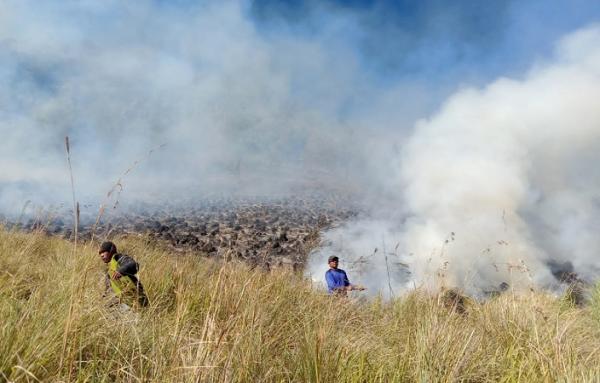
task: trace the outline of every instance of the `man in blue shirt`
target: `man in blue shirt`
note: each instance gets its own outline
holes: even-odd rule
[[[325,273],[325,278],[327,283],[328,289],[329,294],[333,294],[337,295],[346,296],[348,291],[357,290],[365,290],[365,288],[361,286],[353,285],[350,283],[345,271],[341,269],[338,269],[339,258],[336,256],[330,256],[328,259],[328,264],[330,269]]]

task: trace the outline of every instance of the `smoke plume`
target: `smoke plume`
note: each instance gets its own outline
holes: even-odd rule
[[[95,202],[100,201],[118,177],[136,162],[142,162],[123,182],[123,200],[155,200],[185,196],[191,199],[211,194],[286,194],[302,188],[346,188],[350,173],[365,168],[362,143],[377,139],[376,124],[369,133],[338,113],[359,95],[373,93],[354,63],[357,55],[335,40],[282,32],[274,36],[258,30],[244,2],[208,2],[194,6],[177,7],[150,0],[126,4],[102,1],[64,2],[5,1],[0,4],[0,129],[3,139],[0,145],[0,159],[4,167],[0,176],[0,205],[2,212],[18,212],[28,199],[40,205],[70,203],[63,141],[65,136],[71,137],[73,162],[78,199]],[[331,17],[333,33],[347,26]]]
[[[597,278],[600,270],[597,259],[600,248],[600,172],[597,167],[600,155],[600,27],[594,26],[569,35],[559,42],[553,60],[535,65],[522,79],[500,78],[481,88],[465,88],[450,96],[437,113],[416,123],[414,131],[394,161],[396,171],[390,178],[398,193],[398,216],[382,217],[375,225],[372,220],[352,223],[327,233],[328,246],[315,256],[313,270],[316,276],[322,271],[325,257],[331,253],[342,253],[348,267],[356,271],[358,281],[364,280],[376,291],[399,291],[416,286],[439,287],[459,287],[473,293],[497,290],[504,282],[516,288],[540,286],[549,287],[555,282],[550,265],[570,263],[576,273],[588,281]]]

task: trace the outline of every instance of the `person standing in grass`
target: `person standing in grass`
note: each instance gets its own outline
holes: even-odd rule
[[[111,300],[110,305],[117,305],[123,309],[127,310],[132,307],[145,307],[149,303],[142,284],[136,276],[140,265],[132,258],[126,255],[118,253],[116,245],[112,242],[108,241],[102,243],[99,250],[99,254],[102,260],[107,266],[105,278],[106,292],[110,294],[111,290],[115,298]]]
[[[329,270],[325,274],[325,278],[327,283],[329,295],[330,294],[342,296],[346,296],[348,291],[357,290],[361,291],[366,289],[363,287],[358,285],[354,285],[350,283],[346,273],[344,270],[338,268],[339,258],[336,256],[330,256],[328,259]]]

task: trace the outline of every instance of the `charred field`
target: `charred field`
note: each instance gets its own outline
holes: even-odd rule
[[[311,196],[307,197],[276,197],[202,198],[192,202],[178,203],[138,203],[132,206],[122,207],[117,204],[102,207],[86,204],[81,204],[77,237],[82,241],[98,241],[129,236],[142,236],[152,240],[158,245],[175,253],[190,253],[217,259],[243,261],[252,267],[258,266],[267,270],[272,267],[285,267],[297,271],[302,270],[307,260],[308,254],[319,244],[320,232],[358,216],[361,208],[345,199],[331,197],[327,198]],[[74,211],[63,208],[39,210],[35,213],[28,212],[26,207],[22,216],[4,220],[5,227],[29,232],[35,231],[74,241]]]

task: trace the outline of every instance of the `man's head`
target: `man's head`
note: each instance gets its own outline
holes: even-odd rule
[[[99,250],[99,254],[101,258],[104,263],[109,263],[112,258],[112,257],[117,251],[116,245],[112,242],[108,241],[102,243]]]
[[[340,259],[336,256],[330,256],[328,259],[328,263],[329,267],[333,269],[337,269],[339,260]]]

